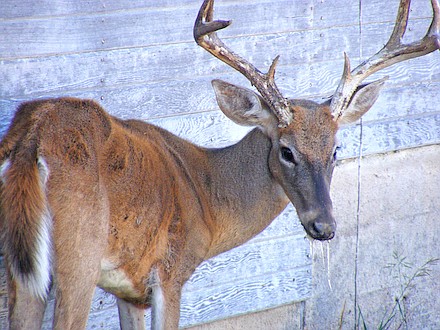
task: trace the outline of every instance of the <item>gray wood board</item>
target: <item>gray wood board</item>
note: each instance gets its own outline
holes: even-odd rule
[[[0,54],[5,58],[29,57],[51,54],[87,52],[108,49],[142,47],[160,44],[192,42],[192,26],[198,6],[198,1],[188,5],[173,6],[167,5],[128,5],[127,10],[119,9],[104,11],[97,8],[95,12],[88,10],[75,10],[78,6],[65,6],[65,8],[73,8],[73,13],[59,12],[58,7],[63,8],[63,1],[58,6],[55,4],[40,10],[40,15],[34,13],[32,17],[11,17],[11,10],[6,10],[5,17],[1,22]],[[275,1],[260,1],[257,7],[253,2],[218,2],[216,6],[216,17],[233,20],[234,24],[220,33],[225,38],[238,35],[247,36],[266,34],[283,34],[288,32],[324,29],[331,32],[335,28],[343,28],[347,30],[358,25],[359,15],[357,3],[342,1],[323,2],[301,1],[294,4],[287,0]],[[362,13],[367,26],[380,26],[383,33],[385,24],[390,27],[395,17],[397,1],[382,7],[382,11],[379,15],[368,6]],[[413,7],[417,9],[413,12],[411,24],[420,20],[426,21],[430,14],[430,7],[416,1]],[[11,8],[11,0],[7,0],[4,8]],[[317,31],[317,35],[325,35],[324,31]],[[368,42],[365,46],[371,45],[371,39],[367,37]],[[344,34],[339,34],[339,38],[344,38]]]
[[[80,15],[42,17],[28,19],[18,19],[4,20],[1,25],[5,38],[0,39],[0,54],[7,58],[38,56],[63,52],[83,52],[122,47],[127,48],[150,45],[192,41],[192,27],[198,9],[192,6],[178,7],[142,8],[137,10],[121,11],[106,13],[95,13]],[[237,19],[239,23],[226,30],[226,34],[236,35],[244,31],[248,34],[254,34],[266,32],[283,32],[285,26],[292,26],[304,29],[307,25],[308,19],[302,15],[295,15],[295,7],[291,6],[287,0],[281,1],[267,1],[258,6],[252,3],[220,3],[217,7],[220,17],[223,12],[230,13],[246,13],[245,17]],[[262,21],[269,21],[278,23],[277,25],[267,24],[261,24]],[[14,42],[16,36],[20,36],[19,42]]]
[[[184,81],[198,77],[210,77],[215,78],[233,72],[226,65],[206,53],[192,42],[127,49],[121,49],[71,54],[63,54],[34,58],[10,59],[0,59],[1,70],[0,77],[7,88],[0,89],[0,98],[47,95],[72,93],[81,90],[95,90],[105,88],[128,88],[140,85],[178,81]],[[267,69],[275,55],[282,54],[277,73],[277,83],[287,95],[313,95],[334,92],[342,71],[343,50],[351,56],[353,66],[359,62],[358,29],[341,27],[326,31],[322,36],[319,31],[311,30],[302,32],[253,36],[233,38],[228,44],[237,52],[247,57],[262,70]],[[394,66],[384,72],[390,76],[390,81],[414,82],[414,78],[425,81],[439,76],[439,58],[435,54]],[[381,42],[372,42],[384,35],[382,26],[376,24],[365,28],[363,32],[369,43],[363,49],[364,56],[372,55],[382,46]],[[418,21],[419,32],[426,28],[426,22]]]
[[[23,75],[24,79],[23,83],[17,79],[13,84],[6,84],[12,88],[17,85],[17,94],[0,97],[0,113],[7,113],[13,110],[18,102],[35,98],[65,95],[97,99],[110,113],[126,118],[134,118],[149,119],[196,112],[211,111],[217,108],[212,88],[210,82],[213,76],[205,76],[174,80],[165,80],[157,82],[88,87],[83,89],[79,88],[74,88],[63,90],[63,85],[59,82],[54,86],[35,87],[38,91],[25,90],[18,94],[19,86],[26,86],[31,85],[32,76]],[[424,99],[432,99],[436,94],[435,90],[440,82],[440,58],[436,52],[424,58],[416,59],[389,69],[383,73],[390,76],[385,88],[380,97],[396,107],[406,108],[409,103],[415,107],[412,111],[424,111],[426,105],[432,112],[437,106],[437,102],[427,103]],[[318,66],[299,67],[299,72],[292,67],[283,68],[279,71],[278,82],[280,88],[284,90],[286,95],[297,97],[315,98],[319,97],[330,96],[340,76],[340,71],[333,68],[339,67],[340,62],[325,62]],[[379,116],[387,116],[389,105],[384,103],[380,99],[374,108],[379,110],[371,112],[367,116],[368,120],[376,120],[371,114]],[[249,83],[234,73],[217,74],[215,77],[249,87]],[[44,79],[38,78],[34,81],[44,83]],[[424,106],[419,106],[414,100],[419,100]],[[67,81],[66,86],[72,86]]]

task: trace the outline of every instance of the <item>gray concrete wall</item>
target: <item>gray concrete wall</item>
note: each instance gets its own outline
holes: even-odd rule
[[[369,329],[377,329],[385,315],[385,320],[390,316],[396,298],[400,295],[402,283],[407,282],[404,276],[412,276],[417,268],[432,258],[440,258],[440,144],[397,152],[366,157],[360,161],[360,196],[359,221],[357,221],[358,207],[358,160],[349,160],[341,162],[335,171],[332,192],[338,225],[337,235],[329,244],[313,243],[313,296],[302,305],[298,303],[263,312],[243,316],[193,328],[194,330],[257,329],[285,330],[290,329],[353,329],[359,322],[360,311]],[[408,289],[402,302],[407,318],[407,325],[402,329],[440,329],[440,264],[431,265],[431,276],[418,277],[412,282],[414,286]],[[395,263],[394,252],[406,258],[405,262],[413,264],[413,268],[402,268],[402,275],[396,277],[396,272],[387,267]],[[389,329],[398,329],[402,320],[397,310]]]

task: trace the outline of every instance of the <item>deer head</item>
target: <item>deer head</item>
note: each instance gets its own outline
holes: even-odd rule
[[[199,45],[213,55],[244,75],[258,91],[259,93],[218,80],[212,82],[220,109],[232,120],[241,125],[259,126],[271,141],[272,147],[268,163],[271,172],[295,207],[301,222],[309,235],[316,239],[326,240],[334,237],[336,227],[330,195],[330,184],[336,158],[336,133],[340,125],[353,123],[369,110],[376,100],[387,77],[373,82],[362,84],[365,79],[372,74],[395,63],[427,54],[439,48],[440,14],[438,0],[432,0],[434,15],[432,23],[424,38],[410,44],[401,44],[405,32],[408,18],[410,1],[401,0],[394,30],[387,44],[377,53],[354,69],[350,70],[350,62],[346,54],[343,75],[334,95],[329,101],[319,104],[311,101],[291,99],[283,96],[275,83],[275,70],[279,57],[275,58],[267,73],[263,73],[250,63],[229,49],[217,36],[216,31],[227,27],[232,21],[213,20],[213,0],[205,0],[200,9],[194,28],[194,38]]]

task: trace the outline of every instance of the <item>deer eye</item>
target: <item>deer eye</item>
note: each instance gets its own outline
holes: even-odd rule
[[[295,159],[293,153],[289,148],[285,147],[281,147],[281,155],[284,160],[291,163],[296,164]]]
[[[337,159],[337,155],[338,151],[342,148],[339,146],[337,146],[334,151],[333,156],[333,161],[335,162]]]

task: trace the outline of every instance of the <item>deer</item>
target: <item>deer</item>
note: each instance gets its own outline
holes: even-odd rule
[[[428,54],[440,48],[440,13],[438,0],[431,0],[433,11],[432,23],[423,39],[407,44],[402,42],[408,21],[410,1],[401,0],[393,32],[381,50],[352,70],[346,54],[342,77],[333,96],[322,103],[284,97],[275,83],[275,70],[279,57],[275,57],[266,74],[228,48],[217,35],[217,31],[228,26],[232,22],[213,19],[214,0],[204,0],[194,24],[194,39],[199,46],[246,77],[258,92],[220,80],[212,80],[219,109],[236,124],[254,127],[239,143],[223,148],[210,149],[197,146],[159,127],[137,120],[122,120],[110,115],[94,101],[71,98],[61,98],[29,101],[20,105],[0,146],[0,220],[4,253],[8,273],[9,320],[11,329],[40,329],[48,291],[53,285],[55,293],[54,329],[84,329],[86,325],[95,287],[99,287],[116,296],[121,329],[145,329],[144,310],[151,307],[152,329],[178,329],[181,289],[200,263],[244,243],[265,229],[288,204],[292,203],[305,230],[312,240],[331,240],[335,235],[336,225],[330,193],[330,186],[336,159],[336,133],[339,127],[358,121],[375,103],[387,77],[364,84],[366,77],[396,63]]]

